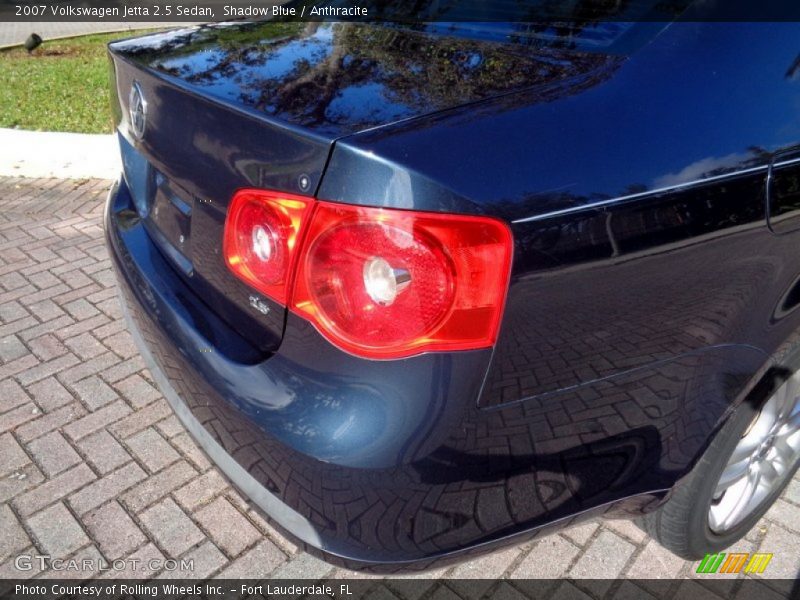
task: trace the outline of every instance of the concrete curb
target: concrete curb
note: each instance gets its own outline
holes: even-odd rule
[[[42,36],[44,43],[92,35],[100,35],[114,33],[123,33],[146,30],[150,33],[154,33],[160,30],[169,30],[184,27],[188,27],[200,24],[200,22],[134,22],[123,24],[111,25],[107,28],[88,29],[83,31],[51,35],[46,32],[52,24],[48,22],[42,23],[30,23],[31,30],[26,36],[35,31]],[[25,37],[18,41],[0,43],[0,52],[23,46]]]
[[[117,177],[121,168],[121,161],[115,135],[86,134],[53,132],[42,132],[0,128],[0,176],[9,176],[39,178],[83,179],[88,178],[113,179]]]
[[[126,27],[127,28],[125,28],[104,30],[95,32],[72,34],[43,38],[43,42],[58,41],[68,39],[93,35],[99,35],[113,33],[120,33],[134,31]],[[0,44],[0,51],[8,50],[23,46],[24,40],[23,41],[4,44]]]

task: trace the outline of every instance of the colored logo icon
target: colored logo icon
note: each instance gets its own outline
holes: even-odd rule
[[[720,553],[716,554],[706,554],[698,566],[696,572],[701,574],[746,573],[763,573],[766,568],[773,557],[772,553]]]

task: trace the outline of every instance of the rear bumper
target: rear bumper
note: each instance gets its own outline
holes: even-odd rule
[[[222,344],[238,343],[233,332],[204,305],[155,246],[137,216],[124,178],[114,185],[109,193],[104,219],[107,245],[115,268],[126,320],[149,370],[178,417],[215,464],[265,515],[308,550],[320,552],[329,560],[356,567],[425,563],[426,553],[399,548],[386,532],[347,534],[353,513],[376,501],[373,494],[397,495],[405,484],[395,476],[446,438],[466,404],[474,406],[490,355],[487,351],[461,353],[456,361],[441,355],[397,361],[364,361],[338,351],[301,320],[290,314],[286,337],[279,351],[259,364],[237,363],[217,348]],[[375,515],[375,526],[385,528],[382,514]]]
[[[213,462],[237,488],[246,494],[248,498],[280,526],[302,541],[317,547],[322,547],[322,539],[312,523],[268,491],[238,463],[234,460],[204,427],[200,421],[192,414],[187,405],[180,397],[165,373],[156,361],[143,337],[141,332],[128,307],[125,297],[120,295],[123,313],[130,332],[154,380],[177,416],[198,444]]]
[[[364,361],[336,350],[302,320],[289,313],[283,342],[277,352],[259,364],[235,363],[215,347],[231,341],[230,332],[186,285],[149,239],[135,212],[124,180],[111,190],[105,215],[106,240],[115,267],[130,328],[153,375],[174,411],[219,469],[286,533],[325,559],[349,567],[385,571],[400,568],[420,568],[548,532],[598,514],[633,517],[655,505],[689,469],[736,396],[725,373],[754,373],[763,363],[762,352],[739,346],[716,347],[587,386],[491,410],[478,409],[477,399],[490,357],[489,351],[426,355],[399,361]],[[675,381],[675,390],[662,390],[663,410],[645,412],[636,406],[642,387],[655,387]],[[702,419],[686,407],[685,395],[702,393]]]

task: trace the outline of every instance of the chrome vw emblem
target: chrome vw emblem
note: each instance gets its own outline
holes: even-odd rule
[[[142,139],[145,132],[147,115],[147,103],[145,99],[141,88],[138,82],[134,82],[131,89],[129,100],[129,114],[131,131],[136,139]]]

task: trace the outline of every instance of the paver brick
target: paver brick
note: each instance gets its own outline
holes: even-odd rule
[[[147,476],[136,463],[131,463],[104,476],[93,483],[72,495],[69,499],[70,505],[77,514],[82,515],[88,511],[119,495]]]
[[[249,546],[257,541],[261,536],[254,526],[235,508],[224,498],[219,498],[195,513],[194,517],[197,521],[210,535],[217,546],[230,556],[236,556]]]
[[[141,357],[137,355],[121,362],[117,362],[112,366],[100,371],[100,376],[106,381],[113,384],[133,374],[141,371],[144,367],[144,363]]]
[[[111,336],[121,331],[126,331],[124,320],[116,320],[95,329],[92,332],[95,338],[105,342]]]
[[[133,413],[128,417],[118,421],[111,426],[110,430],[119,436],[124,439],[152,425],[173,413],[166,400],[161,400]]]
[[[76,402],[66,406],[64,406],[49,413],[39,414],[35,420],[30,421],[16,429],[16,434],[22,441],[26,442],[45,434],[55,429],[63,426],[86,414],[85,409]]]
[[[27,304],[30,311],[41,321],[48,321],[64,315],[64,312],[52,299],[48,298],[38,302]],[[48,277],[54,285],[58,285],[58,280],[46,271],[31,276],[31,278],[44,275]],[[44,286],[36,286],[42,290]],[[54,283],[51,279],[55,279]]]
[[[671,579],[677,577],[686,562],[676,556],[658,544],[655,540],[650,540],[627,571],[625,576],[632,579]]]
[[[157,423],[156,428],[163,436],[169,439],[184,432],[184,428],[176,416],[173,415]]]
[[[111,561],[126,555],[140,546],[146,541],[145,536],[136,524],[116,501],[112,501],[88,512],[83,518],[84,523],[105,557]]]
[[[10,302],[7,302],[0,305],[0,322],[7,323],[29,316],[28,310],[15,300]]]
[[[647,537],[643,530],[632,521],[619,519],[615,519],[611,520],[604,520],[602,523],[602,527],[621,535],[630,541],[636,544],[641,544]]]
[[[40,512],[28,519],[28,524],[33,534],[44,551],[51,556],[60,558],[68,555],[90,541],[79,523],[61,502]]]
[[[157,564],[162,564],[165,558],[162,552],[151,542],[127,556],[124,565],[124,569],[110,571],[106,571],[102,576],[103,578],[148,579],[152,578],[161,569],[150,569]]]
[[[19,336],[23,341],[28,342],[41,336],[47,334],[57,331],[72,324],[73,320],[66,314],[54,320],[43,323],[30,327],[19,333]]]
[[[263,513],[256,509],[238,493],[233,488],[225,493],[225,497],[242,512],[246,514],[252,523],[283,552],[287,555],[294,555],[300,553],[300,548],[292,541],[279,532],[275,527],[264,518]]]
[[[539,541],[521,562],[512,573],[512,577],[527,579],[552,579],[564,577],[570,566],[580,553],[579,548],[562,536],[554,535]],[[542,560],[543,555],[547,555],[547,560]]]
[[[65,432],[72,440],[78,440],[98,430],[103,428],[130,413],[130,408],[120,399],[112,404],[104,407],[97,411],[91,413],[65,427]]]
[[[204,539],[203,533],[172,499],[168,498],[140,514],[141,522],[159,546],[165,550],[168,554],[174,557],[181,555],[187,550]]]
[[[37,406],[33,403],[29,402],[3,414],[0,417],[0,433],[13,430],[20,425],[35,418],[41,414]]]
[[[0,414],[4,413],[12,409],[30,401],[29,397],[18,383],[12,379],[7,379],[0,382]]]
[[[795,580],[800,572],[800,536],[776,524],[771,524],[758,549],[761,553],[772,553],[773,557],[763,574],[763,578]]]
[[[495,586],[495,590],[491,593],[496,597],[505,600],[525,600],[530,596],[527,596],[522,593],[513,586],[506,582],[501,582],[499,585]]]
[[[553,594],[549,598],[553,600],[592,600],[592,597],[583,592],[579,587],[569,581],[565,581],[558,586]]]
[[[112,402],[118,398],[117,393],[96,375],[92,375],[72,384],[72,387],[80,399],[88,409],[93,411]]]
[[[16,498],[13,503],[21,516],[25,517],[44,508],[49,504],[66,496],[95,479],[95,475],[85,463],[81,463],[38,486],[34,489]]]
[[[429,590],[437,584],[436,580],[445,578],[445,571],[438,569],[433,571],[403,576],[406,581],[402,588],[398,586],[390,579],[386,581],[386,585],[394,591],[398,596],[412,600],[418,600],[424,596],[429,595]]]
[[[104,429],[82,439],[78,442],[78,446],[88,462],[103,475],[115,469],[121,465],[131,460],[130,456],[124,448]]]
[[[628,560],[635,550],[635,546],[617,535],[609,531],[601,531],[568,573],[573,577],[597,579],[611,579],[619,576]]]
[[[16,567],[15,562],[15,557],[11,557],[0,565],[0,581],[15,579],[27,580],[37,576],[43,571],[38,561],[32,561],[30,570],[21,570]],[[32,546],[20,551],[18,554],[30,556],[38,553],[36,548]]]
[[[14,300],[23,298],[27,295],[34,292],[37,289],[33,285],[26,283],[24,286],[8,291],[0,293],[0,302],[5,303]],[[26,264],[22,262],[20,263],[12,263],[1,268],[0,272],[21,267]],[[4,252],[8,253],[7,248]]]
[[[28,281],[34,284],[37,288],[42,289],[48,288],[59,284],[59,279],[48,271],[42,271],[28,276]],[[45,228],[42,228],[42,239],[52,235],[52,232]],[[37,316],[41,319],[42,317],[37,312]]]
[[[160,398],[162,394],[138,374],[134,374],[114,384],[116,388],[128,402],[135,408],[141,408]]]
[[[227,483],[216,469],[207,472],[200,477],[186,485],[174,493],[174,497],[181,506],[189,511],[193,511],[198,507],[208,502],[217,495],[227,488]]]
[[[69,558],[69,564],[73,561],[79,565],[86,565],[86,570],[80,569],[71,569],[52,570],[46,571],[42,574],[42,578],[56,579],[61,580],[82,580],[89,576],[95,575],[99,570],[103,556],[94,544],[90,546],[84,547],[72,554]]]
[[[72,352],[84,360],[95,357],[106,351],[106,348],[89,333],[87,332],[65,340],[64,343]]]
[[[310,579],[314,580],[321,579],[333,570],[332,566],[307,553],[303,553],[292,560],[285,563],[272,573],[272,577],[278,579]]]
[[[11,509],[7,504],[0,504],[0,539],[0,563],[13,554],[29,546],[31,542],[24,530]]]
[[[154,428],[150,427],[140,432],[129,438],[126,442],[133,453],[145,466],[152,474],[170,464],[178,460],[180,456],[175,450]]]
[[[690,598],[693,600],[721,600],[725,596],[721,596],[713,592],[699,582],[691,580],[686,580],[680,584],[675,595],[678,598]]]
[[[27,354],[4,364],[0,368],[0,380],[6,379],[35,366],[39,364],[39,362],[37,358],[31,354]]]
[[[758,589],[758,591],[755,591],[750,587],[741,586],[734,597],[734,600],[752,600],[756,598],[759,600],[784,600],[793,597],[789,594],[783,593],[772,588],[769,581],[765,581]],[[778,584],[781,585],[782,581]]]
[[[560,534],[568,538],[579,546],[584,546],[599,527],[599,524],[594,522],[590,522],[586,523],[583,523],[577,526],[569,527]]]
[[[22,467],[17,469],[7,476],[0,477],[0,502],[5,502],[19,496],[28,490],[37,486],[44,481],[44,477],[38,468],[34,463],[30,462]]]
[[[783,499],[778,499],[773,505],[770,510],[770,517],[773,522],[790,531],[800,538],[800,507],[797,506]]]
[[[59,432],[55,431],[34,440],[28,444],[28,448],[35,460],[39,465],[44,473],[49,477],[57,474],[72,466],[82,462],[81,458],[63,437]]]
[[[60,339],[65,340],[93,330],[97,327],[108,323],[108,318],[104,315],[99,313],[89,319],[78,320],[74,323],[57,330],[56,334]],[[76,295],[81,292],[73,292],[69,295]],[[93,358],[99,358],[97,356]]]
[[[31,385],[27,388],[40,408],[46,412],[48,412],[72,402],[74,398],[66,388],[54,377],[50,377]]]
[[[159,500],[174,490],[196,477],[197,473],[188,462],[182,460],[145,479],[121,496],[121,500],[130,511],[137,513]]]
[[[79,269],[73,269],[61,275],[60,279],[73,289],[80,289],[92,285],[92,280]]]
[[[170,443],[175,447],[195,465],[199,470],[204,472],[212,465],[205,454],[188,434],[184,429],[181,434],[176,435],[170,439]]]
[[[179,569],[174,571],[162,573],[159,577],[170,579],[183,576],[190,575],[196,578],[206,578],[210,576],[227,562],[226,558],[223,554],[214,544],[209,541],[205,541],[198,547],[186,553],[184,557],[187,561],[191,561],[192,569],[188,570]],[[179,562],[179,566],[183,563]]]
[[[23,277],[18,273],[13,271],[0,277],[0,287],[2,287],[6,290],[10,290],[19,288],[27,284],[27,279]]]
[[[476,600],[482,597],[494,583],[492,579],[501,578],[511,565],[522,553],[524,548],[516,547],[506,549],[459,564],[453,570],[451,574],[453,580],[451,584],[454,590],[463,598]]]
[[[63,305],[63,307],[71,316],[77,320],[84,321],[98,314],[97,309],[82,297],[78,299]]]
[[[0,338],[4,338],[11,335],[22,331],[30,327],[36,326],[38,322],[33,316],[29,316],[22,319],[11,322],[5,325],[0,325]]]
[[[23,449],[18,443],[11,433],[0,434],[0,478],[14,471],[30,462],[30,459]]]
[[[286,561],[286,556],[270,540],[264,539],[253,548],[244,553],[221,572],[218,577],[235,579],[242,578],[265,578],[280,565]]]
[[[28,386],[30,384],[58,373],[63,370],[74,365],[79,362],[79,358],[70,353],[47,361],[36,366],[21,373],[17,377],[18,381],[24,386]]]
[[[58,374],[58,379],[63,383],[69,385],[87,377],[103,371],[113,365],[118,364],[119,358],[110,351],[105,353],[77,365]]]
[[[47,361],[65,354],[69,351],[67,347],[58,340],[54,335],[47,334],[28,341],[28,345],[33,353],[42,361]]]
[[[115,334],[104,340],[106,346],[111,349],[122,358],[125,359],[138,355],[138,350],[130,333],[126,330]],[[118,309],[119,305],[118,301],[115,297],[112,304]]]
[[[12,334],[0,339],[0,363],[6,363],[22,357],[29,353],[28,349],[24,345],[17,336]]]
[[[642,583],[641,582],[633,583],[629,581],[623,581],[623,582],[613,595],[613,600],[656,600],[657,596],[653,596],[637,585]]]

